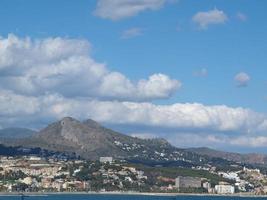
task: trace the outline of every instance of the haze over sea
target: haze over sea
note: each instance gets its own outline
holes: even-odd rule
[[[44,196],[33,196],[25,197],[25,200],[126,200],[124,199],[131,200],[250,200],[254,200],[261,199],[261,197],[243,197],[223,196],[163,196],[135,195],[46,195]],[[22,198],[19,196],[0,196],[0,200],[19,200]]]

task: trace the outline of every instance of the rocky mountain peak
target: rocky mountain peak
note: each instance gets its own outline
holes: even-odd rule
[[[104,127],[102,125],[91,119],[81,122],[71,117],[64,117],[64,118],[47,126],[39,132],[33,137],[26,140],[15,141],[21,146],[29,147],[38,147],[49,150],[61,152],[66,152],[73,153],[87,159],[97,159],[102,156],[109,156],[122,158],[147,159],[151,159],[151,156],[155,160],[173,159],[168,152],[174,151],[176,149],[170,145],[164,140],[160,139],[150,140],[144,140],[126,135],[120,133]]]
[[[71,117],[65,117],[63,118],[59,121],[62,126],[67,125],[67,124],[75,122],[78,123],[79,121]]]
[[[97,122],[91,119],[88,119],[86,120],[82,123],[88,126],[88,127],[95,128],[102,128],[102,126]]]
[[[83,134],[85,131],[82,130],[84,129],[83,124],[82,124],[77,120],[73,118],[69,117],[65,117],[60,121],[61,127],[61,131],[60,133],[63,138],[67,140],[78,144],[79,142],[78,136],[79,134]]]

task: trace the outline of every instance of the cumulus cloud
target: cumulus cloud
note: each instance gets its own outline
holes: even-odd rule
[[[241,72],[237,74],[234,78],[235,81],[238,87],[246,87],[251,78],[250,77],[247,73],[243,72]]]
[[[66,97],[80,97],[123,100],[134,101],[149,101],[149,100],[166,98],[170,97],[181,85],[180,81],[172,79],[163,74],[154,74],[147,78],[134,82],[130,80],[124,75],[118,72],[109,70],[104,64],[96,62],[90,55],[90,42],[83,40],[60,38],[50,38],[39,40],[33,40],[29,38],[19,38],[12,34],[5,38],[0,38],[0,88],[7,90],[16,92],[14,93],[35,96],[40,96],[49,93],[57,93]]]
[[[97,3],[96,8],[94,12],[94,15],[105,19],[118,20],[134,16],[145,10],[157,10],[163,7],[165,3],[166,3],[170,0],[98,0]]]
[[[38,113],[41,105],[37,98],[30,97],[19,95],[16,94],[10,91],[1,90],[0,93],[0,110],[1,116],[6,117],[4,116],[12,117],[25,115],[29,115]]]
[[[180,104],[178,103],[170,105],[157,105],[150,103],[121,102],[117,101],[103,101],[83,99],[70,99],[57,94],[47,94],[43,96],[35,97],[30,97],[16,94],[12,92],[0,91],[0,113],[7,117],[11,116],[34,115],[38,120],[38,115],[53,119],[59,119],[65,116],[73,116],[83,120],[90,117],[98,121],[112,124],[131,125],[141,125],[151,127],[171,128],[172,129],[194,130],[230,132],[237,132],[250,134],[267,131],[267,116],[248,109],[240,108],[233,108],[222,105],[214,106],[207,106],[200,104]],[[6,108],[10,108],[8,111]]]
[[[197,25],[198,23],[199,28],[202,29],[207,29],[209,25],[224,24],[227,20],[228,18],[226,14],[222,10],[218,10],[216,7],[215,9],[204,12],[199,12],[194,15],[192,19]]]
[[[193,104],[178,104],[178,103],[170,105],[157,105],[149,103],[133,103],[129,102],[117,103],[112,103],[112,107],[110,103],[108,103],[101,106],[110,106],[109,111],[112,117],[105,115],[101,116],[100,121],[106,121],[112,123],[143,125],[154,127],[163,127],[177,129],[190,129],[217,131],[234,131],[246,133],[256,132],[262,130],[261,127],[266,121],[266,116],[252,111],[248,109],[240,108],[233,108],[221,105],[222,106],[207,106],[195,103]],[[114,117],[114,116],[117,112],[119,114]],[[119,111],[115,110],[119,108]],[[123,111],[123,113],[118,112]]]
[[[174,145],[181,147],[204,146],[223,148],[226,146],[254,147],[261,147],[266,146],[267,116],[263,114],[255,112],[249,109],[228,107],[224,105],[208,106],[202,104],[194,103],[163,105],[158,105],[151,103],[125,102],[119,101],[103,101],[81,98],[71,98],[65,97],[59,94],[46,94],[39,96],[29,96],[17,94],[11,91],[4,90],[0,90],[0,126],[4,127],[13,126],[26,126],[35,128],[42,127],[53,121],[58,120],[66,116],[71,116],[82,120],[84,119],[91,118],[103,123],[119,127],[134,127],[134,132],[131,133],[132,136],[147,138],[156,137],[162,137],[166,138]]]
[[[138,134],[138,129],[135,133],[136,137],[160,135],[156,132],[150,132],[146,130],[161,130],[166,133],[172,132],[167,137],[174,144],[179,145],[179,141],[196,143],[203,139],[207,142],[202,144],[227,144],[243,146],[247,145],[253,147],[265,145],[267,126],[267,116],[249,109],[238,107],[234,108],[223,105],[209,106],[197,103],[178,103],[167,105],[157,105],[147,101],[169,97],[182,85],[179,81],[170,78],[163,74],[153,74],[147,78],[133,82],[124,75],[118,72],[108,70],[105,64],[96,62],[90,55],[91,48],[89,41],[60,38],[49,38],[38,40],[33,40],[29,38],[20,38],[11,34],[6,38],[0,38],[0,127],[17,126],[31,127],[35,128],[44,126],[49,123],[67,116],[83,119],[91,118],[106,124],[121,126],[147,127],[142,134]],[[236,79],[242,83],[247,82],[243,75]],[[189,136],[194,139],[189,140]]]
[[[136,28],[131,28],[124,31],[123,32],[121,36],[122,39],[126,39],[133,38],[139,36],[143,34],[143,30],[141,28],[135,27]]]

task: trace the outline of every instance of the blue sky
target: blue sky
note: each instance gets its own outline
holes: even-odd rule
[[[0,120],[1,127],[18,125],[38,128],[65,115],[69,115],[83,119],[90,117],[132,135],[145,136],[161,136],[173,141],[178,137],[180,141],[172,143],[179,146],[189,146],[188,138],[198,136],[193,146],[208,146],[220,148],[230,148],[237,151],[267,151],[267,94],[266,60],[267,44],[266,1],[237,0],[233,1],[219,0],[136,0],[114,1],[106,0],[68,1],[2,0],[0,10],[1,37],[4,42],[5,38],[11,46],[15,43],[23,42],[24,48],[12,47],[17,50],[8,52],[3,46],[2,55],[0,45],[0,55],[6,59],[0,63],[0,77],[2,97],[8,97],[21,106],[25,98],[31,101],[32,112],[26,112],[20,108],[5,113],[6,107],[2,106],[3,111]],[[123,75],[123,82],[118,81],[118,76],[109,78],[110,84],[114,91],[105,85],[95,92],[96,85],[90,83],[90,72],[79,81],[81,75],[69,76],[76,68],[66,70],[63,74],[64,78],[49,78],[64,85],[41,86],[47,76],[39,77],[33,74],[34,67],[28,70],[27,61],[33,59],[30,54],[39,57],[30,62],[37,66],[48,66],[40,69],[40,73],[49,73],[45,71],[49,66],[53,72],[55,65],[50,64],[56,60],[63,60],[74,55],[78,57],[86,56],[93,60],[93,67],[104,64],[108,74],[114,72]],[[58,108],[56,113],[45,113],[32,105],[42,105],[47,94],[59,97],[62,105],[76,103],[82,107],[89,107],[88,102],[97,101],[102,112],[107,112],[109,117],[98,116],[100,111],[79,113],[80,109]],[[184,105],[202,104],[211,121],[199,125],[194,119],[187,125],[179,124],[176,113],[185,108],[185,116],[189,121],[193,117],[191,112],[195,112],[197,118],[201,118],[202,114],[183,107],[172,110],[171,106],[177,104]],[[135,119],[122,120],[126,117],[102,105],[103,102],[121,104],[128,102],[136,104],[142,113],[148,110],[141,118],[149,124]],[[49,57],[45,63],[41,58],[44,51],[38,44],[49,39],[61,38],[63,49],[58,48],[56,54],[64,50],[67,44],[70,51],[53,59]],[[152,115],[148,107],[143,107],[146,103],[155,106],[166,106],[170,112],[165,115],[170,116],[169,127],[161,126],[165,121],[143,117]],[[226,127],[219,110],[217,115],[213,116],[213,106],[223,106],[235,112],[231,115],[236,123],[232,128]],[[159,82],[145,82],[146,85],[138,89],[140,80],[148,80],[153,74],[160,75],[153,78]],[[19,76],[13,76],[14,68],[25,69]],[[17,56],[27,64],[20,65],[20,61],[13,62]],[[128,86],[121,89],[120,85],[127,84],[127,80],[132,83]],[[210,138],[209,142],[200,140],[204,136]],[[24,38],[31,40],[28,48]],[[238,115],[236,111],[240,106],[243,110]],[[134,87],[132,94],[124,93]],[[30,122],[38,111],[38,118]],[[130,116],[137,114],[128,110]],[[37,53],[29,48],[39,49]],[[5,60],[12,59],[12,65]],[[17,116],[27,116],[24,120]],[[159,127],[162,132],[154,131]],[[2,105],[10,106],[6,101]],[[64,71],[67,67],[58,68]],[[40,88],[32,87],[40,84]],[[81,64],[81,69],[87,69]],[[38,79],[28,79],[34,76]],[[48,49],[55,48],[47,41],[51,45]],[[84,45],[78,46],[79,41]],[[216,121],[223,121],[221,125]],[[160,85],[162,89],[156,89]],[[175,113],[174,117],[169,113]],[[230,140],[235,142],[229,144]]]

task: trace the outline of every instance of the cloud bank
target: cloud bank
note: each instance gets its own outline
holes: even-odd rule
[[[228,146],[256,148],[266,146],[267,142],[267,138],[266,134],[267,128],[267,118],[264,114],[258,113],[248,109],[240,108],[233,108],[222,105],[220,106],[206,106],[202,104],[188,104],[156,105],[151,103],[147,103],[112,101],[106,101],[66,98],[56,94],[48,94],[43,96],[33,97],[23,95],[19,95],[9,91],[0,91],[0,123],[3,127],[21,124],[26,125],[38,125],[43,126],[48,123],[66,116],[72,116],[79,119],[83,119],[92,118],[100,122],[120,126],[144,127],[152,132],[143,133],[143,128],[138,129],[141,132],[136,132],[132,135],[140,137],[154,137],[159,136],[167,138],[173,144],[180,147],[205,146],[220,148],[224,148]]]
[[[176,130],[228,132],[247,134],[265,133],[267,129],[267,117],[263,114],[255,112],[249,109],[241,108],[233,108],[222,105],[214,106],[206,106],[202,104],[195,103],[163,105],[156,105],[152,103],[146,103],[118,101],[105,101],[81,99],[66,98],[57,94],[48,94],[43,96],[33,97],[15,94],[14,92],[6,91],[0,91],[0,112],[4,117],[29,116],[34,115],[38,121],[42,117],[50,119],[59,119],[65,116],[73,116],[81,119],[85,119],[91,117],[99,121],[113,124],[136,125],[142,125],[152,127],[166,128]]]

